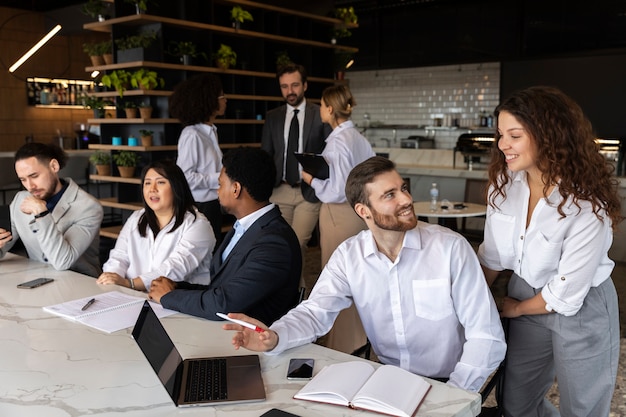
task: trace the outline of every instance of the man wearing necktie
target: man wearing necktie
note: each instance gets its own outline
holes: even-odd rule
[[[290,64],[278,69],[277,75],[282,95],[286,103],[275,109],[268,111],[263,129],[261,147],[272,156],[276,169],[275,181],[271,201],[278,205],[283,216],[295,231],[303,254],[318,221],[320,204],[313,189],[301,180],[300,168],[293,152],[319,153],[323,150],[326,138],[332,129],[321,121],[319,105],[306,101],[304,94],[307,89],[307,75],[304,67],[296,64]]]
[[[224,155],[222,168],[219,179],[218,198],[223,210],[237,218],[236,225],[227,235],[213,256],[210,267],[211,281],[210,285],[202,285],[171,281],[164,276],[152,281],[149,297],[161,303],[166,308],[213,320],[222,320],[214,313],[244,312],[264,317],[269,322],[274,322],[298,302],[298,290],[302,264],[301,252],[296,235],[281,215],[280,211],[269,199],[272,193],[275,170],[271,157],[263,150],[256,148],[240,148],[231,150]]]

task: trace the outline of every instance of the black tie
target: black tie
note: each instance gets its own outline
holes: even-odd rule
[[[288,140],[286,158],[285,179],[288,184],[293,186],[299,182],[299,172],[297,159],[295,158],[294,153],[298,151],[299,137],[299,124],[297,116],[299,109],[294,109],[288,137]]]

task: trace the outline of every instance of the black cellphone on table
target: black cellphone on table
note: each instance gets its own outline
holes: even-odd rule
[[[50,278],[38,278],[33,280],[22,283],[17,285],[17,288],[28,289],[30,289],[38,287],[54,281],[54,279]]]
[[[285,411],[274,408],[270,410],[261,415],[260,417],[298,417],[300,416]]]
[[[306,358],[308,359],[302,359],[294,358],[290,360],[287,375],[287,379],[294,380],[304,380],[311,379],[313,375],[314,359]]]
[[[10,232],[11,230],[11,223],[9,206],[7,205],[0,205],[0,228]]]

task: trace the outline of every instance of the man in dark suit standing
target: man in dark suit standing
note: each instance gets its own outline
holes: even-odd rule
[[[279,208],[269,201],[276,172],[271,158],[264,150],[252,148],[239,148],[228,151],[223,158],[223,166],[219,178],[218,198],[223,210],[237,218],[235,226],[227,235],[215,253],[210,266],[211,282],[208,286],[183,282],[175,282],[165,277],[153,280],[149,294],[150,298],[160,303],[166,308],[212,320],[220,320],[215,313],[243,312],[273,322],[283,315],[298,302],[298,287],[302,265],[301,253],[296,235],[281,215]]]
[[[307,102],[304,96],[307,89],[307,75],[304,67],[295,63],[278,68],[277,75],[282,95],[287,103],[267,112],[265,124],[263,130],[261,147],[272,156],[276,169],[276,176],[271,201],[280,207],[282,215],[295,231],[303,253],[317,223],[319,215],[320,203],[311,187],[300,179],[300,169],[292,152],[321,153],[324,147],[326,138],[332,129],[321,121],[319,105]],[[291,148],[289,145],[290,132],[297,141]],[[290,166],[294,166],[295,174],[290,175]]]

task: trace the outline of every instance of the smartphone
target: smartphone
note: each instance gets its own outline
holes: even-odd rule
[[[261,415],[260,417],[300,417],[296,415],[285,411],[284,411],[274,408],[270,410]]]
[[[299,359],[295,358],[290,360],[287,375],[287,379],[294,380],[304,380],[311,379],[313,375],[314,359]]]
[[[0,229],[5,229],[5,230],[10,232],[11,230],[11,223],[9,206],[7,205],[0,205]]]
[[[30,289],[38,287],[54,281],[54,279],[50,278],[38,278],[33,280],[22,283],[17,285],[17,288]]]

